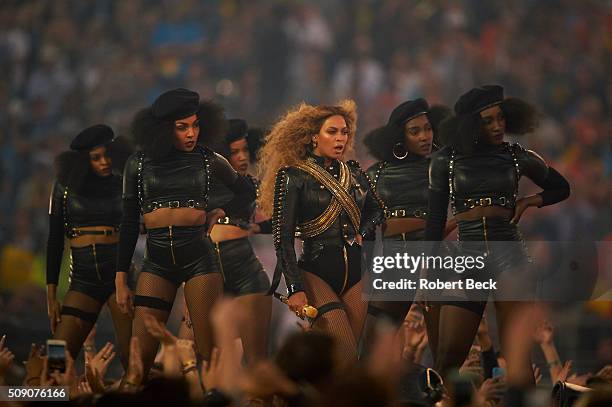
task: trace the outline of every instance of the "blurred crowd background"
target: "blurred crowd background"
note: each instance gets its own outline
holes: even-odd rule
[[[385,123],[392,109],[403,100],[424,96],[431,103],[453,104],[459,95],[475,85],[496,82],[505,86],[507,95],[519,96],[534,103],[543,113],[540,129],[520,142],[534,149],[571,181],[572,198],[555,207],[529,211],[521,222],[526,239],[611,241],[612,237],[610,201],[612,197],[612,115],[612,2],[591,0],[520,0],[498,1],[460,0],[353,0],[283,1],[57,0],[52,1],[4,0],[0,5],[0,269],[0,330],[25,330],[24,336],[47,336],[44,288],[44,272],[48,198],[53,178],[53,159],[82,128],[98,122],[108,123],[120,134],[125,134],[134,111],[150,103],[162,90],[184,86],[224,105],[228,117],[241,117],[254,125],[269,126],[287,107],[300,102],[329,103],[348,96],[357,100],[359,116],[356,155],[364,167],[373,162],[359,141],[368,130]],[[578,369],[593,369],[612,360],[611,303],[603,302],[559,308],[560,346]],[[271,241],[258,236],[258,252],[271,271],[274,263]]]

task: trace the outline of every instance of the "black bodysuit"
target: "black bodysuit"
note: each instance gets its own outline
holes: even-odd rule
[[[210,183],[213,177],[226,185],[235,195],[232,200],[222,207],[227,213],[251,204],[255,198],[255,191],[251,183],[236,173],[226,159],[211,150],[197,145],[192,152],[184,152],[173,149],[169,154],[161,159],[152,159],[141,152],[133,154],[128,160],[124,173],[123,204],[124,211],[118,260],[118,270],[127,272],[138,236],[140,215],[161,208],[171,208],[188,207],[206,210],[215,209],[208,206]],[[212,254],[201,247],[206,244],[204,236],[204,225],[187,227],[173,226],[148,230],[147,249],[143,270],[157,274],[178,283],[195,275],[213,271]]]
[[[294,247],[294,238],[298,224],[317,218],[328,206],[333,195],[311,175],[295,167],[289,167],[279,170],[276,179],[274,213],[272,218],[274,239],[277,256],[277,270],[275,274],[275,283],[278,279],[280,270],[284,274],[289,294],[303,290],[302,277],[302,269],[320,276],[339,295],[361,280],[360,247],[354,242],[357,232],[363,236],[369,234],[384,218],[382,209],[375,198],[365,174],[355,161],[348,161],[351,176],[349,195],[353,198],[361,212],[359,231],[355,231],[346,212],[342,211],[327,230],[316,236],[303,239],[303,254],[298,264]],[[340,172],[340,163],[335,159],[330,166],[324,167],[324,158],[311,156],[307,158],[322,167],[337,179]]]
[[[49,214],[50,218],[50,226],[47,250],[47,284],[57,284],[60,270],[65,238],[77,237],[82,234],[103,234],[103,231],[80,231],[79,228],[90,226],[107,226],[118,229],[122,216],[121,193],[122,182],[120,176],[109,176],[103,178],[90,174],[78,192],[56,181],[51,194]],[[103,302],[114,290],[114,280],[116,260],[116,244],[97,244],[79,248],[71,248],[71,289],[83,292]]]

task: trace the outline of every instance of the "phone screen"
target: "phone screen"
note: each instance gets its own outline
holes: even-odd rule
[[[492,378],[496,378],[505,376],[506,373],[504,368],[496,367],[494,367],[492,371]]]
[[[55,343],[48,341],[47,344],[48,370],[50,372],[56,371],[65,372],[65,344],[59,343]]]

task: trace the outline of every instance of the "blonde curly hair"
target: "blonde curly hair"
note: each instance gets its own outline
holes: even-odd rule
[[[354,100],[346,99],[333,106],[327,105],[320,105],[314,106],[303,103],[288,111],[280,120],[276,122],[271,131],[266,138],[264,147],[260,151],[258,159],[258,177],[261,181],[260,192],[258,202],[261,209],[267,216],[271,216],[273,209],[274,189],[276,175],[279,169],[293,165],[306,158],[307,147],[311,142],[314,135],[318,134],[325,120],[330,117],[338,115],[343,116],[349,130],[348,140],[343,155],[351,151],[356,131],[357,115]]]

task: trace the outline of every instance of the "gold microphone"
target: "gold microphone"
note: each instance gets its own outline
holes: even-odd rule
[[[299,318],[304,319],[306,317],[311,320],[316,318],[318,314],[317,308],[307,304],[305,304],[300,312],[296,312],[296,314]],[[274,291],[274,297],[278,299],[285,304],[288,304],[288,296],[284,295]]]

